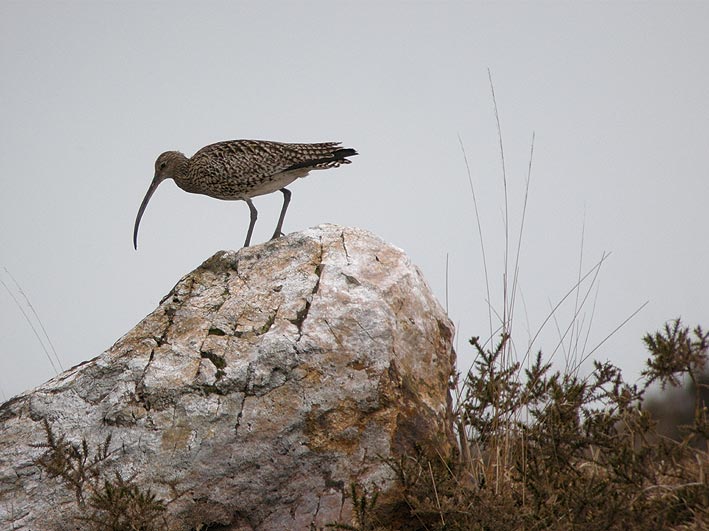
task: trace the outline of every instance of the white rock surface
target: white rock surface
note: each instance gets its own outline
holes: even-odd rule
[[[75,518],[81,515],[73,492],[35,463],[46,450],[45,418],[54,431],[77,443],[85,438],[92,449],[110,434],[112,438],[105,473],[130,478],[167,502],[164,529],[282,530],[315,530],[333,522],[351,523],[350,483],[356,482],[381,489],[379,505],[382,521],[397,519],[385,510],[396,507],[397,495],[393,472],[383,460],[411,450],[414,444],[447,444],[451,441],[449,379],[454,368],[453,327],[419,272],[402,251],[361,230],[324,225],[254,247],[218,253],[178,282],[159,307],[103,354],[0,406],[0,529],[43,531],[82,529]]]

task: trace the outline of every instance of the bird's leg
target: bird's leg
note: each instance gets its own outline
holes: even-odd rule
[[[253,231],[257,218],[257,211],[250,198],[245,200],[250,210],[250,223],[244,245],[245,248],[249,246]]]
[[[284,196],[284,200],[280,215],[277,226],[271,239],[276,239],[282,235],[282,227],[284,220],[287,208],[289,204],[291,196],[291,192],[285,188],[280,189]]]

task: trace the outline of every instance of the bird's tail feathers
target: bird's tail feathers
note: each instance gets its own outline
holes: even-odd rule
[[[298,163],[288,168],[290,170],[301,168],[322,169],[337,167],[342,164],[348,164],[352,162],[345,157],[358,155],[358,153],[355,149],[349,148],[341,148],[334,151],[329,156],[310,160]]]

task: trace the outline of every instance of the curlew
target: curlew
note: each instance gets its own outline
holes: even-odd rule
[[[347,158],[358,154],[354,149],[341,147],[339,142],[293,144],[258,140],[235,140],[220,142],[203,147],[190,158],[178,151],[168,151],[160,155],[155,162],[155,175],[137,213],[134,227],[133,242],[136,249],[139,224],[148,202],[160,183],[167,179],[173,179],[178,186],[187,192],[201,194],[224,200],[244,200],[250,209],[250,222],[244,246],[249,246],[258,213],[251,198],[281,190],[284,197],[283,204],[273,238],[281,236],[281,231],[287,208],[290,202],[291,192],[285,187],[298,178],[305,177],[312,170],[331,168],[352,162]]]

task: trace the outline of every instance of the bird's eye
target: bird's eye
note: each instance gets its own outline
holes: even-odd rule
[[[166,162],[161,162],[159,167],[160,169],[164,169],[166,166]]]

